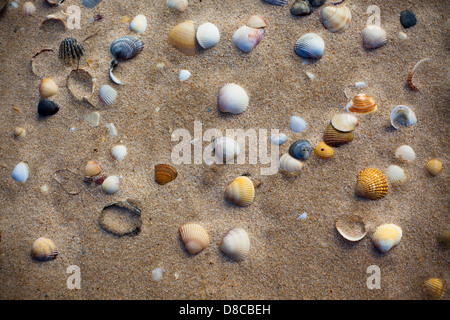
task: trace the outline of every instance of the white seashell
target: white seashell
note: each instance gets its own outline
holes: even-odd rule
[[[387,38],[386,31],[380,27],[375,25],[369,25],[364,29],[362,34],[363,44],[365,48],[370,49],[375,49],[380,47],[386,44],[387,42]]]
[[[402,229],[398,226],[394,224],[385,224],[376,228],[376,229],[373,235],[373,241],[375,245],[380,252],[385,253],[395,246],[399,244],[402,236]]]
[[[118,176],[112,175],[114,176],[110,176],[105,179],[102,184],[102,189],[105,193],[110,194],[112,194],[118,191],[120,186],[120,179]]]
[[[187,8],[188,4],[188,0],[165,0],[165,3],[168,8],[176,10],[180,12],[184,12]]]
[[[324,52],[325,44],[322,38],[318,35],[314,33],[307,33],[302,36],[295,42],[294,49],[295,53],[301,57],[305,59],[320,59]]]
[[[321,19],[323,24],[329,31],[334,32],[341,32],[345,31],[348,27],[350,23],[351,19],[351,13],[349,9],[344,5],[342,6],[328,6],[323,8],[321,12]]]
[[[233,160],[234,158],[238,156],[240,152],[240,148],[238,142],[233,139],[229,137],[218,137],[214,140],[213,144],[213,148],[215,152],[215,156],[220,160],[224,162],[228,162]]]
[[[279,161],[279,169],[283,171],[292,172],[298,172],[302,169],[304,164],[300,161],[296,159],[289,155],[289,153],[287,153],[282,156],[281,157]]]
[[[17,128],[14,128],[13,132],[15,137],[18,139],[24,138],[26,135],[26,130],[24,128],[20,127],[15,127]]]
[[[23,162],[19,162],[15,167],[12,172],[12,177],[15,181],[20,182],[24,182],[28,179],[29,175],[29,168],[27,164]]]
[[[272,143],[277,144],[275,145],[280,145],[284,143],[287,139],[287,138],[286,134],[282,133],[277,133],[279,134],[275,134],[271,135],[271,139]]]
[[[111,149],[111,153],[114,158],[119,161],[123,160],[127,154],[127,150],[126,146],[122,145],[116,145]]]
[[[36,8],[33,2],[28,1],[23,4],[23,11],[24,15],[28,16],[32,16],[36,12]]]
[[[202,225],[194,223],[187,223],[178,228],[180,237],[187,251],[192,254],[196,254],[207,248],[210,244],[210,238],[208,233],[206,229]]]
[[[355,85],[356,88],[361,88],[367,85],[366,84],[365,82],[356,82]]]
[[[342,113],[343,114],[338,114],[334,116],[331,120],[331,123],[334,128],[335,129],[342,132],[349,132],[353,131],[358,124],[358,119],[354,116],[350,114]]]
[[[179,77],[180,80],[183,81],[187,80],[191,75],[191,73],[187,70],[180,70]]]
[[[225,85],[219,90],[218,97],[218,107],[221,112],[226,112],[234,114],[239,114],[245,111],[249,104],[249,98],[247,93],[244,88],[234,83],[230,83]]]
[[[399,129],[400,124],[402,126],[408,127],[417,124],[417,119],[415,114],[411,109],[406,106],[402,105],[398,105],[391,111],[390,118],[391,125],[396,129]]]
[[[220,33],[218,29],[214,24],[208,22],[203,24],[198,27],[196,33],[196,37],[197,41],[199,44],[203,49],[207,49],[217,45],[220,39]]]
[[[416,156],[414,150],[408,145],[403,145],[396,149],[395,153],[395,157],[396,157],[402,161],[406,162],[410,162],[414,160]]]
[[[161,280],[162,276],[162,270],[161,268],[157,268],[153,270],[152,271],[152,276],[154,281],[158,281]]]
[[[113,72],[115,68],[118,64],[114,59],[111,63],[111,65],[109,71],[110,77],[113,82],[120,85],[125,85],[125,83],[123,82],[114,75]]]
[[[249,17],[246,23],[247,26],[253,28],[263,28],[267,27],[267,24],[265,20],[261,17],[257,15],[253,15]]]
[[[297,116],[292,116],[290,119],[290,126],[291,130],[295,133],[298,133],[306,130],[307,126],[307,125],[306,121],[302,118]]]
[[[391,165],[387,167],[386,175],[391,185],[392,184],[400,184],[406,181],[407,177],[404,170],[400,167],[396,165]]]
[[[146,29],[147,25],[147,21],[146,17],[142,14],[139,14],[131,21],[130,26],[130,30],[131,30],[138,33],[143,33]]]
[[[253,28],[246,26],[242,26],[234,33],[233,37],[233,41],[236,46],[241,50],[245,52],[249,52],[253,50],[260,42],[265,32],[265,29],[259,28]]]
[[[108,85],[104,85],[100,88],[99,93],[99,97],[102,102],[108,106],[114,103],[114,102],[117,97],[117,92],[115,89]]]
[[[222,240],[220,244],[220,248],[225,254],[238,261],[245,260],[248,256],[250,247],[250,243],[249,238],[247,233],[244,229],[240,228],[234,228],[227,233]]]

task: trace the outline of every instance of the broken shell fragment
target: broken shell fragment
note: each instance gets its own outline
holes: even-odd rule
[[[303,168],[304,164],[302,161],[300,161],[289,155],[289,153],[285,153],[280,159],[278,168],[283,171],[292,172],[298,172]]]
[[[426,164],[426,169],[431,175],[436,176],[442,171],[442,164],[439,160],[435,159],[430,159]]]
[[[172,181],[177,177],[177,173],[176,169],[169,165],[161,164],[157,164],[159,165],[155,165],[155,180],[158,184],[163,185]]]
[[[216,157],[221,161],[225,163],[235,160],[233,159],[238,156],[240,152],[240,148],[238,142],[232,138],[220,136],[214,139],[213,143],[213,147]]]
[[[325,28],[332,32],[343,32],[349,27],[351,20],[351,13],[349,8],[344,5],[342,6],[327,6],[322,9],[321,14],[321,20]]]
[[[364,238],[367,232],[363,218],[361,216],[352,214],[343,214],[338,217],[335,221],[335,225],[338,232],[346,239],[350,241],[358,241]]]
[[[58,87],[57,85],[52,79],[48,78],[44,78],[41,82],[39,88],[40,94],[43,99],[48,98],[54,95],[58,92]]]
[[[399,129],[400,126],[408,127],[417,124],[417,119],[415,114],[409,107],[402,105],[398,105],[391,111],[390,118],[391,125],[396,129]]]
[[[131,21],[130,26],[130,30],[131,30],[137,33],[143,33],[146,29],[147,25],[147,21],[146,17],[142,14],[139,14]]]
[[[197,52],[196,45],[196,35],[194,21],[190,20],[187,20],[173,27],[170,32],[168,38],[169,43],[176,49],[182,53],[186,55],[193,55]]]
[[[113,73],[114,69],[118,66],[118,64],[116,60],[112,60],[111,65],[109,71],[110,77],[113,82],[120,85],[124,85],[126,83],[124,83],[116,77]]]
[[[325,44],[322,38],[318,35],[314,33],[307,33],[302,36],[295,42],[294,49],[295,53],[301,57],[305,59],[320,59],[324,52]]]
[[[437,278],[431,278],[427,280],[423,284],[425,292],[434,299],[441,300],[444,298],[446,290],[446,283],[443,279]]]
[[[429,58],[425,58],[420,60],[414,65],[414,66],[412,70],[409,74],[408,79],[409,86],[415,91],[419,91],[419,90],[415,84],[413,82],[413,77],[416,71],[420,65],[424,62],[431,61],[431,59]]]
[[[389,165],[386,171],[386,175],[391,185],[401,184],[405,182],[407,179],[404,169],[396,165]]]
[[[222,240],[220,244],[220,248],[222,252],[223,252],[230,257],[238,261],[245,260],[248,256],[250,247],[250,243],[249,238],[247,233],[244,229],[240,228],[234,228],[227,233]]]
[[[84,54],[85,52],[83,45],[76,39],[72,37],[68,37],[70,38],[66,38],[60,43],[59,50],[59,58],[63,60],[65,64],[69,65],[75,63],[79,63],[79,61]]]
[[[414,160],[416,156],[414,150],[408,145],[403,145],[399,147],[398,147],[395,152],[395,157],[404,162],[410,162]]]
[[[200,252],[209,246],[210,242],[210,238],[208,233],[206,229],[202,226],[198,224],[194,223],[187,223],[179,227],[179,232],[181,240],[185,246],[187,251],[192,254],[196,254]]]
[[[104,85],[100,88],[99,93],[99,98],[105,105],[109,106],[113,104],[116,99],[118,94],[116,90],[112,87],[108,85]]]
[[[326,128],[324,134],[324,142],[328,145],[333,147],[337,147],[343,144],[350,142],[354,139],[354,136],[352,132],[345,132],[339,131],[334,128],[331,123],[329,123]]]
[[[106,231],[115,235],[120,236],[131,235],[135,235],[140,232],[142,224],[141,210],[133,204],[127,201],[120,201],[108,205],[103,208],[99,217],[98,222],[101,228]]]
[[[380,170],[372,168],[368,168],[359,172],[357,179],[356,190],[356,194],[363,197],[374,200],[382,198],[387,194],[388,188],[388,182],[386,176]]]
[[[338,114],[334,116],[331,120],[331,124],[333,127],[335,129],[342,132],[350,132],[354,130],[358,124],[359,123],[358,119],[354,116],[350,114],[349,114],[341,113],[343,114]]]
[[[67,28],[66,20],[63,18],[61,14],[50,14],[45,17],[41,24],[41,29],[51,32],[56,32],[54,31],[61,32],[66,32]]]
[[[92,177],[98,175],[102,170],[101,166],[95,161],[93,160],[91,160],[87,162],[83,170],[84,175],[87,177]]]
[[[197,28],[196,35],[196,39],[199,44],[203,49],[207,49],[217,45],[220,40],[220,33],[218,28],[213,24],[209,22],[208,22],[201,25]]]
[[[112,156],[118,161],[120,161],[124,159],[127,154],[127,150],[126,146],[122,145],[114,145],[116,146],[112,147],[111,152]]]
[[[40,237],[34,241],[31,251],[31,255],[34,259],[42,261],[46,261],[51,260],[56,258],[58,254],[58,252],[55,245],[52,240],[48,239],[49,238]]]
[[[249,97],[245,89],[238,85],[233,83],[228,83],[223,86],[219,91],[217,99],[218,107],[221,112],[235,114],[239,114],[245,111],[249,104]]]
[[[263,18],[258,15],[251,15],[246,22],[246,24],[248,27],[255,28],[263,28],[267,27],[267,23],[266,22]]]
[[[113,175],[108,177],[103,181],[101,186],[103,191],[108,194],[112,194],[118,191],[120,187],[120,178],[117,176]]]
[[[91,74],[86,70],[78,68],[79,69],[73,69],[69,74],[66,81],[68,88],[70,92],[77,100],[89,102],[89,100],[93,95],[95,88],[94,82]]]
[[[253,201],[255,196],[255,192],[253,183],[248,177],[244,176],[239,176],[232,181],[225,189],[225,195],[228,200],[240,206],[249,206]]]
[[[376,25],[369,25],[364,29],[362,33],[363,45],[366,49],[375,49],[380,47],[386,44],[388,40],[387,37],[386,31],[382,28]]]
[[[377,110],[377,105],[375,101],[370,97],[366,94],[358,94],[347,104],[346,109],[349,112],[359,113],[362,114],[369,113],[373,112]]]
[[[394,224],[385,224],[377,227],[373,235],[373,242],[376,247],[380,252],[385,253],[389,251],[393,247],[399,244],[402,237],[402,229],[398,226]]]
[[[134,57],[144,49],[144,43],[139,39],[135,38],[131,36],[122,36],[113,41],[110,46],[110,51],[114,58],[119,61],[128,60]]]
[[[266,30],[262,28],[252,28],[245,25],[236,30],[233,36],[233,41],[236,47],[243,51],[247,53],[252,51],[260,42]]]
[[[314,152],[318,157],[328,159],[326,158],[330,158],[334,156],[334,152],[333,148],[329,146],[324,142],[320,142],[316,147],[314,150]]]
[[[23,162],[19,162],[14,168],[11,175],[14,180],[18,182],[24,182],[28,179],[29,175],[29,168],[27,164]]]
[[[188,0],[165,0],[165,4],[169,9],[173,9],[180,12],[184,12],[187,8],[188,4]]]

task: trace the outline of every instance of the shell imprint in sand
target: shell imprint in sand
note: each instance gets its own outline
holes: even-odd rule
[[[99,224],[102,229],[118,236],[135,235],[140,232],[142,224],[141,211],[138,207],[128,201],[120,201],[108,205],[103,208],[101,213],[98,219]]]
[[[68,88],[70,92],[77,100],[84,101],[88,101],[92,96],[94,92],[95,87],[93,79],[91,74],[87,70],[81,69],[73,69],[69,74],[66,81]]]
[[[336,228],[341,235],[346,239],[350,241],[358,241],[365,237],[367,233],[363,219],[359,215],[347,214],[343,214],[338,217],[335,221]]]

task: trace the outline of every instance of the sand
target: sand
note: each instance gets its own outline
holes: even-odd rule
[[[269,5],[260,1],[213,0],[192,1],[184,14],[167,10],[162,0],[134,1],[105,0],[93,10],[67,0],[59,7],[50,7],[38,0],[34,17],[24,17],[19,0],[19,8],[8,7],[0,14],[0,91],[2,112],[0,116],[0,204],[0,265],[1,299],[284,299],[288,300],[319,299],[337,300],[428,299],[421,284],[431,276],[448,280],[448,251],[438,244],[437,237],[449,222],[448,31],[445,26],[450,11],[446,1],[377,1],[381,14],[381,24],[388,34],[389,44],[369,52],[362,47],[361,34],[368,18],[366,0],[345,0],[352,13],[351,25],[344,33],[331,33],[321,25],[318,9],[306,17],[292,17],[288,8]],[[335,149],[335,157],[325,160],[312,155],[298,176],[292,178],[283,174],[261,175],[260,164],[221,165],[210,167],[206,164],[177,164],[178,178],[162,187],[154,182],[154,164],[171,162],[171,151],[178,142],[170,139],[174,130],[184,128],[194,135],[194,121],[202,122],[203,132],[209,129],[278,129],[289,137],[279,150],[284,154],[297,139],[308,139],[314,147],[323,139],[323,131],[333,115],[343,112],[348,100],[343,90],[350,96],[363,91],[375,99],[379,110],[369,115],[360,115],[353,142]],[[86,53],[79,64],[97,79],[93,105],[75,100],[66,87],[66,78],[71,69],[62,65],[56,55],[60,41],[69,36],[82,40],[98,32],[84,43]],[[192,56],[185,56],[169,45],[166,39],[172,26],[191,18],[197,25],[209,21],[219,28],[222,38],[217,46]],[[363,169],[370,166],[385,171],[393,163],[405,169],[409,181],[389,191],[384,199],[374,201],[355,196],[356,175]],[[118,237],[101,229],[97,220],[104,205],[128,199],[136,200],[142,211],[142,230],[136,235]],[[29,59],[44,47],[55,50],[42,72],[56,81],[60,90],[52,99],[62,107],[56,115],[42,120],[36,115],[41,77],[32,74]],[[107,71],[112,59],[109,44],[121,35],[133,35],[145,42],[145,49],[133,59],[119,65],[114,74],[127,84],[121,87],[111,82]],[[252,13],[264,16],[269,27],[260,44],[250,53],[243,53],[233,45],[232,35]],[[237,116],[220,115],[216,103],[218,88],[229,82],[239,83],[250,95],[250,107]],[[252,205],[240,208],[226,201],[223,192],[228,183],[243,173],[261,182]],[[243,227],[249,234],[251,246],[249,259],[236,263],[219,251],[220,239],[233,227]],[[188,255],[178,237],[178,227],[187,222],[201,223],[210,233],[211,245],[198,255]],[[108,196],[96,184],[83,183],[82,168],[92,158],[100,163],[105,175],[121,175],[123,184],[118,192]],[[327,46],[320,61],[305,64],[293,51],[293,44],[306,31],[321,34]],[[335,229],[334,220],[343,213],[361,214],[370,233],[355,244],[344,240]],[[383,223],[395,223],[404,230],[400,244],[384,255],[378,252],[370,238],[374,228]],[[39,29],[46,15],[55,14],[75,4],[81,6],[81,28],[62,32],[55,27]],[[55,261],[39,262],[30,257],[32,242],[39,237],[49,237],[60,251]],[[416,126],[394,130],[389,123],[390,111],[398,104],[410,106],[419,118]],[[421,90],[412,92],[407,83],[408,73],[421,58],[431,57],[433,61],[417,75]],[[132,17],[143,13],[150,23],[144,34],[134,34],[120,17]],[[107,107],[98,100],[98,88],[107,83],[119,91],[115,105]],[[77,192],[71,194],[53,178],[55,171],[69,169]],[[394,156],[395,148],[406,143],[412,147],[418,156],[412,163],[402,163]],[[29,180],[19,184],[10,177],[14,166],[24,160],[30,167]],[[406,30],[399,23],[399,14],[407,8],[417,15],[418,25]],[[299,115],[309,123],[306,131],[295,134],[288,129],[290,116]],[[434,178],[425,171],[425,162],[435,157],[443,163],[443,172]],[[380,289],[368,289],[369,266],[378,266],[381,273]],[[115,161],[110,154],[111,147],[121,142],[128,147],[128,155],[122,162]],[[81,289],[73,290],[66,285],[74,264],[81,272]],[[92,127],[83,117],[95,110],[102,114],[98,127]],[[181,69],[188,69],[193,75],[182,83],[177,76]],[[14,138],[13,131],[18,125],[28,132],[23,139]],[[152,270],[162,268],[162,279],[154,282]],[[110,136],[106,123],[114,123],[118,136]],[[368,84],[359,90],[354,87],[359,80]],[[96,13],[104,16],[101,21],[91,22]],[[405,32],[409,38],[400,41],[398,32]],[[308,218],[296,219],[304,211]],[[316,75],[312,81],[305,72]]]

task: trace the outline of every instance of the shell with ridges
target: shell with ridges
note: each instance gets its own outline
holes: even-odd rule
[[[32,244],[31,254],[34,259],[44,261],[51,260],[56,258],[58,254],[58,252],[54,243],[50,239],[42,237],[40,237],[34,241],[33,246]]]
[[[45,117],[50,116],[56,114],[59,110],[60,109],[58,105],[58,104],[53,101],[47,99],[43,99],[39,101],[37,111],[40,116]]]
[[[190,20],[187,20],[173,27],[170,32],[168,38],[169,43],[176,49],[186,55],[194,55],[196,52],[196,35],[194,21]]]
[[[444,298],[446,290],[446,285],[445,281],[439,278],[430,278],[424,282],[424,288],[427,294],[431,296],[434,299],[441,300]]]
[[[391,185],[397,184],[401,184],[404,183],[407,179],[404,169],[396,165],[389,165],[386,171],[386,175]]]
[[[281,6],[287,5],[288,4],[288,0],[265,0],[263,1],[269,4]]]
[[[362,33],[363,45],[366,49],[375,49],[380,47],[386,44],[388,40],[387,37],[386,31],[382,28],[376,25],[369,25],[364,29]]]
[[[66,38],[60,43],[59,50],[59,58],[63,60],[65,64],[71,64],[79,61],[84,54],[85,52],[83,45],[76,39],[72,37],[68,37],[70,38]]]
[[[232,181],[225,189],[225,195],[228,200],[240,206],[246,206],[250,205],[253,201],[255,196],[255,192],[253,183],[248,177],[244,176],[239,176]]]
[[[262,28],[252,28],[245,25],[236,30],[233,36],[233,41],[236,47],[243,51],[248,53],[254,49],[260,42],[266,30]]]
[[[430,159],[426,164],[426,169],[431,175],[436,176],[442,171],[442,164],[439,160],[435,159]]]
[[[408,127],[417,124],[417,119],[415,114],[409,107],[402,105],[398,105],[391,111],[390,118],[391,125],[396,129],[399,129],[400,126],[403,126]]]
[[[357,177],[356,192],[357,195],[374,200],[382,198],[387,194],[388,188],[388,182],[386,176],[380,170],[373,168],[367,168],[361,171],[360,171]]]
[[[216,157],[220,160],[224,162],[229,162],[239,155],[240,151],[240,147],[237,141],[230,137],[225,137],[221,136],[216,138],[215,138],[213,143],[213,147],[215,154]]]
[[[196,33],[196,37],[197,41],[199,44],[203,49],[207,49],[217,45],[220,40],[220,33],[218,28],[213,24],[209,22],[203,24],[198,27]]]
[[[139,39],[135,38],[131,36],[122,36],[113,41],[110,46],[110,51],[114,58],[118,60],[128,60],[136,56],[140,52],[144,49],[144,43]]]
[[[111,153],[114,158],[118,161],[120,161],[124,159],[127,154],[127,149],[125,145],[116,145],[111,148]]]
[[[333,147],[337,147],[343,144],[350,142],[354,139],[354,136],[352,132],[345,132],[339,131],[334,128],[331,123],[329,123],[326,128],[324,134],[324,142],[328,145]]]
[[[333,148],[329,146],[324,142],[320,142],[316,147],[314,150],[314,152],[318,157],[325,158],[325,159],[330,158],[334,156],[334,152]]]
[[[305,59],[318,59],[322,57],[325,48],[325,44],[322,38],[318,35],[314,33],[307,33],[302,36],[295,42],[294,49],[295,53],[301,57]]]
[[[283,171],[292,172],[298,172],[303,168],[304,164],[302,161],[296,159],[287,153],[285,153],[280,157],[278,168]]]
[[[222,112],[234,114],[239,114],[245,111],[249,104],[249,97],[245,89],[238,85],[233,83],[228,83],[223,86],[219,91],[217,99],[218,106],[220,111]]]
[[[146,17],[142,14],[140,14],[135,17],[135,19],[134,17],[130,24],[130,30],[131,30],[138,33],[143,33],[146,29],[147,25],[147,21]]]
[[[402,161],[406,162],[410,162],[414,160],[416,156],[414,151],[413,148],[408,145],[402,145],[396,149],[395,153],[395,157]]]
[[[389,251],[393,247],[399,244],[402,236],[402,229],[398,226],[394,224],[384,224],[377,227],[373,235],[372,239],[376,247],[380,252],[385,253]]]
[[[328,6],[323,8],[321,12],[321,19],[323,24],[329,31],[334,32],[343,32],[349,27],[351,19],[351,13],[349,8],[344,5],[342,6]]]
[[[161,164],[157,164],[159,165],[155,165],[155,180],[158,184],[163,185],[172,181],[176,178],[178,173],[177,173],[176,169],[169,165]]]
[[[188,4],[188,0],[165,0],[165,4],[169,9],[173,9],[180,12],[184,12],[187,8]]]
[[[112,87],[109,85],[104,85],[100,88],[99,93],[99,97],[102,102],[106,105],[109,106],[113,104],[116,99],[118,94],[116,90]]]
[[[249,238],[247,233],[244,229],[240,228],[234,228],[227,233],[222,240],[220,244],[220,248],[222,252],[234,259],[238,261],[245,260],[248,256],[250,247],[250,243]]]
[[[210,242],[210,238],[208,233],[206,229],[202,226],[198,224],[194,223],[187,223],[179,227],[179,231],[180,237],[187,251],[192,254],[196,254],[200,252],[209,246]]]
[[[375,101],[370,97],[366,94],[362,93],[363,94],[358,94],[347,104],[346,109],[349,112],[361,113],[362,114],[369,113],[373,112],[377,110],[377,105]]]
[[[350,114],[342,113],[343,114],[338,114],[334,116],[331,120],[331,124],[333,127],[335,129],[342,132],[350,132],[354,130],[358,124],[359,123],[358,119],[354,116]]]
[[[267,24],[265,20],[261,17],[257,15],[251,15],[246,22],[246,24],[248,27],[255,28],[263,28],[267,27]]]

